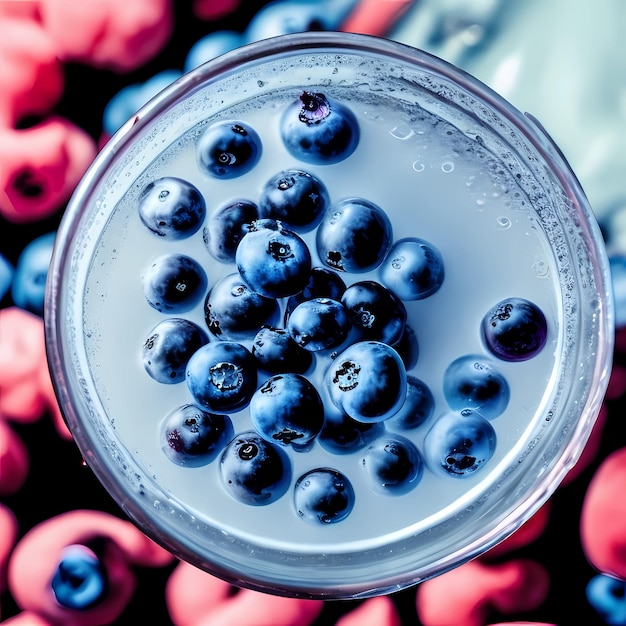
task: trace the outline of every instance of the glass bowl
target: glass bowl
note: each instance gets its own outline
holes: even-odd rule
[[[582,189],[558,148],[533,116],[521,113],[479,81],[438,58],[392,41],[356,34],[323,32],[286,35],[251,44],[209,62],[179,79],[138,111],[105,146],[77,188],[59,227],[47,285],[45,323],[49,364],[61,409],[85,461],[132,522],[181,559],[240,586],[281,595],[324,599],[365,597],[396,591],[445,572],[483,553],[513,533],[546,501],[578,459],[594,425],[608,380],[613,348],[613,315],[608,266],[600,232]],[[350,309],[345,294],[323,293],[353,315],[348,338],[308,351],[313,365],[297,365],[319,394],[324,413],[306,444],[270,433],[251,418],[248,400],[219,411],[223,431],[201,463],[166,457],[165,416],[198,399],[189,383],[191,358],[174,384],[154,379],[145,369],[145,346],[154,344],[162,321],[180,317],[196,325],[211,347],[227,340],[254,352],[254,337],[237,333],[245,315],[223,337],[214,331],[215,285],[232,274],[241,282],[243,261],[219,259],[211,248],[216,236],[232,248],[234,230],[212,223],[225,205],[246,199],[260,208],[269,179],[288,170],[322,182],[323,211],[305,224],[292,224],[294,214],[271,223],[304,241],[314,267],[322,267],[350,287],[357,282],[396,287],[389,273],[404,261],[397,242],[407,240],[413,262],[409,289],[364,316],[402,323],[401,335],[370,334],[363,328],[363,299]],[[284,474],[267,502],[230,491],[238,478],[225,458],[228,441],[256,428],[281,457]],[[148,268],[163,254],[182,254],[198,260],[208,279],[203,292],[185,310],[149,304],[145,285]],[[197,188],[207,208],[189,232],[157,232],[173,223],[140,209],[152,183],[173,177]],[[489,311],[502,321],[512,298],[535,304],[546,323],[533,326],[541,344],[535,352],[497,354],[490,348]],[[226,148],[214,159],[221,172],[211,171],[210,129],[245,127],[254,144],[242,170],[232,173]],[[386,362],[373,359],[354,405],[343,401],[348,371],[362,357],[342,351],[356,342],[393,353]],[[338,124],[348,121],[349,142],[330,124],[331,139],[299,140],[329,111]],[[257,326],[289,326],[285,312],[296,288],[267,296],[279,309]],[[354,222],[374,205],[383,239],[368,239]],[[357,237],[343,251],[343,261],[354,248],[375,260],[343,266],[336,259],[347,229]],[[415,241],[425,245],[428,288],[416,287]],[[369,395],[387,406],[378,413],[352,407]],[[331,475],[301,477],[319,468],[340,472],[340,484],[321,486]],[[259,389],[273,375],[259,365],[254,382]],[[260,230],[259,222],[248,220],[238,238]],[[283,200],[257,217],[274,220]],[[221,322],[236,310],[227,297]],[[245,286],[255,293],[263,290],[247,275]],[[333,228],[343,214],[349,226]],[[312,414],[314,402],[300,392]],[[327,489],[342,502],[330,504]],[[396,463],[408,449],[409,462]]]

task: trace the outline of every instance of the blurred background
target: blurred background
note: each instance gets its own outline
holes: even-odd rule
[[[389,624],[436,626],[465,626],[521,621],[560,625],[626,624],[626,594],[619,580],[593,593],[589,584],[602,574],[591,562],[581,542],[581,512],[592,480],[607,458],[626,445],[623,422],[626,346],[620,330],[625,322],[626,256],[626,190],[623,172],[626,162],[626,60],[621,41],[626,28],[626,4],[621,0],[571,3],[559,0],[279,0],[264,2],[257,0],[88,0],[80,5],[72,0],[0,0],[0,314],[18,309],[41,323],[43,286],[53,237],[73,188],[98,149],[132,113],[172,80],[203,62],[249,41],[300,30],[343,30],[379,35],[424,49],[459,66],[478,77],[522,110],[537,117],[556,141],[580,179],[603,229],[614,273],[618,338],[614,374],[595,436],[580,465],[550,500],[542,526],[528,539],[484,562],[493,567],[519,560],[535,562],[548,577],[538,596],[519,587],[515,603],[499,602],[487,583],[484,590],[468,589],[464,602],[455,603],[459,590],[450,588],[448,616],[435,619],[417,606],[415,587],[390,597],[396,612]],[[18,618],[24,609],[4,575],[14,550],[31,529],[71,510],[96,510],[124,520],[124,515],[83,463],[80,454],[63,428],[48,390],[24,395],[24,406],[14,399],[16,354],[30,360],[28,371],[41,367],[42,350],[17,345],[15,326],[0,317],[0,502],[17,521],[16,531],[5,531],[8,547],[0,553],[0,622]],[[155,566],[133,565],[138,585],[122,612],[110,623],[135,625],[149,616],[152,624],[175,624],[163,590],[178,563]],[[299,624],[333,625],[360,606],[361,601],[327,602],[317,617]],[[626,508],[621,537],[626,544]],[[240,623],[279,624],[271,620]],[[354,623],[381,624],[362,618]]]

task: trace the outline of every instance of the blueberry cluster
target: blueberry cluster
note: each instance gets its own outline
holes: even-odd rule
[[[258,202],[237,198],[208,214],[202,193],[187,181],[166,176],[148,184],[139,198],[140,220],[157,236],[174,241],[201,232],[211,258],[233,269],[211,286],[201,263],[180,254],[165,254],[144,271],[143,286],[147,304],[168,316],[151,331],[142,349],[146,372],[159,383],[174,384],[185,381],[192,401],[169,412],[162,424],[162,446],[169,460],[193,468],[219,459],[219,473],[225,490],[239,502],[265,506],[286,494],[292,482],[291,452],[305,452],[318,444],[333,455],[359,452],[364,475],[374,490],[389,495],[404,494],[419,483],[425,466],[450,476],[468,476],[492,457],[497,439],[490,421],[503,413],[509,401],[509,385],[492,361],[480,355],[463,355],[449,365],[442,380],[447,410],[431,424],[421,451],[406,433],[428,422],[436,409],[433,393],[424,382],[408,373],[417,358],[415,333],[408,323],[405,302],[429,298],[443,285],[445,273],[442,257],[434,244],[413,236],[394,241],[392,223],[383,209],[365,198],[351,197],[333,203],[324,182],[308,170],[291,168],[272,176],[259,191]],[[332,165],[349,157],[359,142],[359,125],[352,111],[322,94],[306,92],[283,112],[280,134],[287,150],[302,163]],[[499,303],[483,317],[481,328],[485,346],[492,355],[504,361],[526,360],[539,352],[547,340],[547,320],[536,305],[519,297]],[[251,170],[263,155],[260,135],[243,121],[230,120],[208,125],[196,146],[198,167],[210,178],[234,178]],[[313,524],[329,524],[346,518],[355,503],[355,490],[348,477],[334,467],[316,467],[293,480],[293,503],[298,516]],[[179,315],[196,306],[204,296],[205,329]],[[236,433],[229,415],[245,409],[249,411],[251,429]]]

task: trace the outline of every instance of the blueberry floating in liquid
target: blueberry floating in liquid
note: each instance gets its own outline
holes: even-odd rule
[[[142,284],[145,297],[149,305],[161,313],[182,313],[191,310],[205,295],[208,285],[208,279],[205,271],[195,259],[183,254],[164,254],[155,259],[145,271],[142,277]]]
[[[316,234],[316,245],[318,254],[322,262],[331,269],[342,272],[363,273],[374,269],[382,263],[390,247],[392,238],[392,225],[386,213],[377,205],[363,198],[347,198],[328,207],[321,221]]]
[[[489,360],[476,355],[465,355],[456,359],[449,365],[444,373],[443,384],[444,397],[452,410],[463,412],[473,411],[479,413],[485,418],[490,419],[497,417],[506,409],[510,398],[510,389],[506,379]]]
[[[230,341],[215,341],[205,345],[195,352],[189,360],[186,371],[187,386],[196,403],[209,411],[224,414],[241,410],[248,404],[256,388],[257,380],[257,367],[254,358],[249,350],[239,343]]]
[[[289,486],[291,478],[291,467],[289,459],[280,447],[267,441],[254,431],[247,431],[236,435],[223,452],[220,462],[220,477],[227,492],[237,501],[250,505],[267,505],[273,503],[285,494]]]
[[[492,457],[496,447],[496,434],[491,424],[488,420],[476,413],[462,414],[458,412],[449,412],[438,417],[426,435],[423,444],[423,454],[428,466],[432,471],[458,478],[465,478],[482,469]]]
[[[143,365],[147,373],[157,382],[165,384],[174,384],[182,382],[185,378],[186,367],[189,360],[200,347],[208,343],[208,334],[194,322],[183,318],[167,318],[154,327],[143,345],[142,354]]]
[[[522,298],[514,297],[503,300],[494,306],[485,316],[482,321],[481,328],[483,339],[490,352],[500,359],[507,361],[521,361],[529,359],[539,353],[546,343],[548,332],[548,326],[545,316],[539,307],[531,301]]]
[[[198,467],[212,462],[232,438],[234,434],[232,423],[228,416],[208,412],[193,404],[185,404],[172,410],[166,415],[161,428],[161,439],[162,449],[167,457],[176,464],[187,467]]]
[[[250,401],[249,410],[252,423],[259,434],[269,441],[282,446],[306,446],[320,433],[324,423],[324,407],[320,396],[314,385],[302,375],[293,373],[276,374],[268,379],[255,391]]]
[[[324,93],[303,91],[299,99],[286,108],[280,122],[280,135],[287,150],[295,157],[305,162],[320,165],[332,164],[342,161],[353,153],[359,143],[360,131],[356,116],[347,106],[328,97]]]
[[[355,501],[355,494],[353,486],[346,476],[337,470],[330,468],[317,468],[306,473],[298,478],[294,491],[294,503],[298,516],[304,521],[312,525],[327,525],[342,521],[349,515],[353,508]]]
[[[312,267],[311,254],[305,242],[294,232],[283,226],[281,222],[269,219],[262,219],[253,223],[251,229],[241,240],[236,252],[236,266],[243,281],[254,291],[268,298],[279,298],[293,295],[301,291],[308,282]]]
[[[240,176],[250,171],[257,163],[261,157],[262,149],[261,139],[255,130],[244,122],[233,120],[215,122],[204,131],[197,144],[197,153],[198,163],[201,169],[216,178],[229,179]]]
[[[146,184],[139,197],[138,208],[140,217],[145,226],[156,235],[167,240],[181,240],[189,237],[199,230],[206,216],[206,204],[203,196],[195,186],[184,180],[174,177],[164,177]]]

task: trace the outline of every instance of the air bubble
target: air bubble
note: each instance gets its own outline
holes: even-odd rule
[[[441,167],[442,171],[445,173],[451,173],[454,169],[454,164],[455,163],[447,161],[449,162],[444,162]]]
[[[510,219],[509,218],[504,216],[501,216],[496,219],[496,224],[503,229],[506,229],[510,228],[512,224]]]
[[[403,124],[403,125],[396,126],[389,131],[389,134],[395,138],[401,140],[407,140],[415,134],[414,130],[408,126]]]
[[[549,271],[549,267],[547,263],[543,260],[538,260],[533,263],[531,267],[535,274],[539,277],[543,277],[547,275]]]
[[[419,161],[415,161],[414,163],[413,161],[412,168],[417,172],[423,172],[425,169],[425,164]]]

